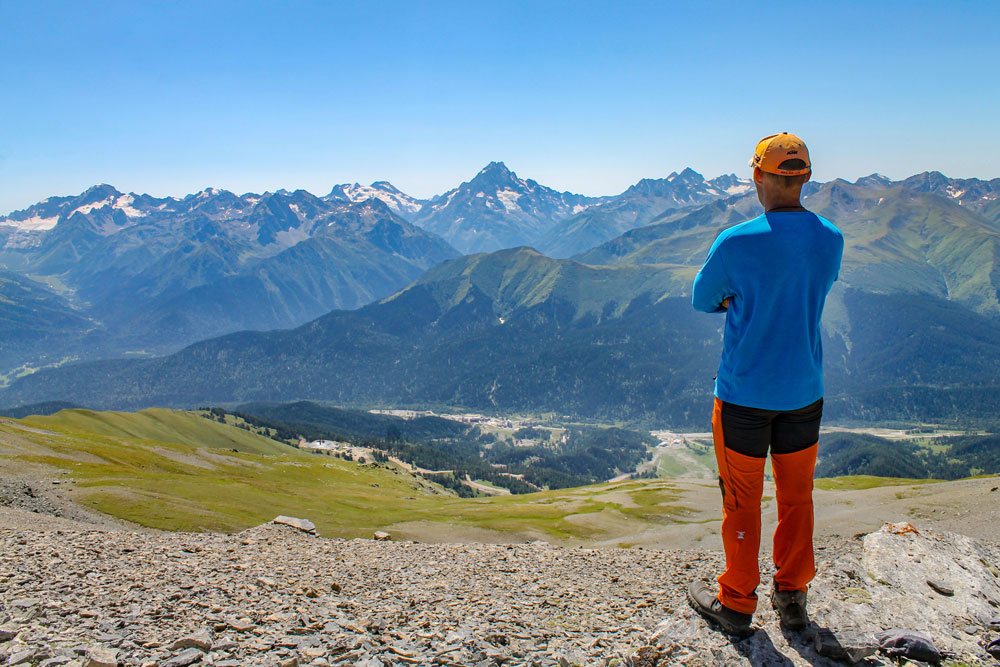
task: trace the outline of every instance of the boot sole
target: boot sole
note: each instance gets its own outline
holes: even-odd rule
[[[736,626],[722,618],[716,616],[705,610],[688,591],[687,594],[687,599],[691,607],[704,618],[714,623],[719,626],[726,632],[737,636],[744,637],[751,635],[754,631],[752,626]]]

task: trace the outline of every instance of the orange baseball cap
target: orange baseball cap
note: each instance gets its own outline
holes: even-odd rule
[[[760,140],[757,144],[754,155],[749,164],[752,167],[758,167],[763,171],[775,174],[791,176],[805,174],[811,172],[811,163],[807,147],[802,139],[793,134],[783,132],[779,134],[770,135]],[[802,159],[805,163],[805,167],[791,170],[778,168],[780,164],[789,159]]]

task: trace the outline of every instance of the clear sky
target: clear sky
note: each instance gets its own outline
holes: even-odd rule
[[[689,165],[707,175],[743,173],[755,140],[783,129],[801,134],[811,146],[817,179],[852,178],[878,171],[896,179],[929,169],[960,177],[1000,177],[1000,2],[589,2],[583,1],[331,2],[60,2],[0,0],[0,213],[106,181],[125,191],[180,196],[212,185],[240,192],[303,188],[324,195],[334,183],[386,179],[418,197],[436,194],[467,180],[490,160],[502,160],[519,174],[556,188],[594,195],[618,193],[641,177],[660,177]]]

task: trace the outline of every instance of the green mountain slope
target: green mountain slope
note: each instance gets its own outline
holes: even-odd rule
[[[691,277],[704,260],[707,251],[718,232],[727,227],[760,214],[762,210],[755,195],[745,195],[716,201],[694,210],[686,209],[668,212],[655,218],[647,225],[633,229],[598,246],[574,256],[574,260],[593,265],[642,263],[647,264],[659,263],[687,267]]]
[[[631,229],[645,225],[658,217],[678,209],[688,210],[715,200],[752,190],[752,184],[731,174],[708,180],[689,167],[662,179],[643,179],[618,196],[590,207],[580,213],[556,223],[538,240],[537,247],[548,255],[560,258],[569,257],[613,238]]]
[[[49,466],[66,472],[71,498],[96,510],[152,528],[191,531],[216,530],[232,532],[263,523],[280,514],[306,517],[314,521],[320,534],[332,537],[370,537],[372,531],[404,524],[419,525],[432,534],[504,536],[508,539],[604,539],[637,534],[652,525],[669,521],[681,512],[676,491],[665,481],[625,482],[519,496],[462,499],[391,464],[361,464],[332,457],[309,454],[276,443],[274,452],[231,451],[252,441],[243,430],[213,422],[195,414],[152,411],[135,415],[73,412],[42,419],[0,420],[0,472],[14,476],[24,467]],[[207,439],[200,444],[178,442],[178,438]],[[163,425],[168,429],[162,439],[155,438]]]
[[[58,362],[63,357],[58,349],[64,340],[80,338],[96,328],[95,324],[63,298],[44,285],[14,273],[0,271],[0,386],[6,382],[6,373],[23,366],[30,367]]]
[[[166,442],[204,448],[234,450],[249,453],[275,455],[285,454],[291,451],[289,447],[261,435],[210,420],[195,412],[149,409],[137,412],[97,412],[89,410],[74,409],[64,410],[50,416],[33,416],[22,419],[23,423],[42,429],[70,433],[82,433],[117,439]]]
[[[868,475],[878,477],[904,477],[914,479],[956,479],[985,474],[1000,473],[1000,435],[959,436],[925,440],[918,437],[908,440],[890,440],[867,434],[849,433],[829,433],[821,439],[818,462],[816,471],[817,477],[835,477],[853,475]]]
[[[688,289],[690,268],[638,263],[596,267],[548,258],[528,248],[460,258],[434,268],[414,284],[387,299],[354,311],[336,311],[295,330],[264,333],[241,333],[199,343],[173,355],[157,359],[77,364],[23,378],[0,395],[0,401],[11,405],[61,400],[102,408],[220,404],[225,402],[319,400],[361,407],[452,406],[494,411],[542,411],[612,420],[625,419],[701,427],[710,411],[712,381],[720,350],[722,318],[693,312],[687,297],[670,296]],[[897,292],[882,294],[840,286],[831,301],[825,342],[829,418],[911,419],[915,416],[945,420],[990,418],[1000,406],[1000,322],[940,297]]]
[[[910,190],[899,185],[884,187],[861,186],[838,180],[824,184],[804,199],[805,206],[835,222],[845,234],[845,251],[841,282],[846,286],[879,293],[890,292],[919,293],[961,302],[977,312],[1000,317],[1000,229],[974,211],[944,197]],[[587,264],[618,264],[652,263],[698,268],[718,231],[762,212],[754,194],[712,203],[695,211],[668,215],[574,257]]]
[[[662,297],[677,286],[673,272],[645,266],[595,268],[542,256],[529,248],[461,258],[435,268],[414,285],[381,302],[353,311],[337,311],[295,330],[266,333],[241,333],[200,343],[168,358],[75,365],[60,373],[44,372],[18,382],[2,399],[13,404],[40,402],[32,396],[54,394],[45,400],[86,395],[92,407],[140,407],[148,405],[188,405],[232,401],[318,399],[350,405],[387,404],[453,404],[499,409],[550,410],[565,414],[623,415],[670,414],[682,419],[691,401],[702,401],[711,377],[715,350],[705,342],[718,338],[718,320],[692,316],[686,300]]]

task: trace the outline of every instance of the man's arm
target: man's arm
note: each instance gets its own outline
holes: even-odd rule
[[[725,312],[728,306],[728,301],[734,291],[729,281],[721,255],[721,236],[715,242],[711,248],[704,264],[696,276],[692,288],[692,305],[697,310],[710,313],[719,312]]]

